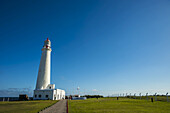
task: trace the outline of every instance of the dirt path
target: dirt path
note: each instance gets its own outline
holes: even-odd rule
[[[61,100],[52,106],[40,112],[41,113],[66,113],[67,107],[66,109],[66,104],[67,100]]]

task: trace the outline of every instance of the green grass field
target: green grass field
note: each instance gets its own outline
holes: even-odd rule
[[[50,106],[57,102],[58,101],[46,100],[38,100],[36,101],[18,101],[2,102],[1,100],[0,105],[0,113],[36,113],[41,110],[48,106]]]
[[[119,98],[119,100],[118,100],[115,98],[99,98],[101,99],[96,99],[78,100],[69,100],[69,113],[170,113],[170,102],[163,102],[157,101],[152,103],[151,101],[142,100],[136,99],[123,98]]]

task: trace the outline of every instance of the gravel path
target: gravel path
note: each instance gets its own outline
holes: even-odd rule
[[[66,113],[67,108],[66,107],[67,100],[61,100],[52,106],[40,112],[41,113]]]

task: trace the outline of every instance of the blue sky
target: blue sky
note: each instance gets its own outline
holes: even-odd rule
[[[10,1],[2,0],[0,4],[0,37],[1,41],[0,64],[0,96],[18,96],[19,93],[23,93],[24,91],[30,96],[32,95],[32,91],[35,87],[41,55],[41,51],[44,41],[48,36],[52,43],[52,54],[51,83],[56,84],[56,88],[61,88],[66,90],[67,94],[75,94],[77,93],[76,89],[79,85],[81,94],[97,94],[110,95],[120,93],[144,93],[148,92],[151,94],[156,92],[161,94],[170,91],[170,43],[169,45],[170,39],[170,1],[166,0],[72,0],[74,1],[66,0],[35,0],[37,1],[29,0],[28,1],[22,0],[8,0]]]

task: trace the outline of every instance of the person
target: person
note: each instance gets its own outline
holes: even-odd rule
[[[151,102],[153,102],[153,98],[151,98]]]

